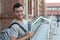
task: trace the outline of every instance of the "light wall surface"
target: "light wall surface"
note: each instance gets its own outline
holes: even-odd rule
[[[60,3],[60,0],[45,0],[46,3]]]

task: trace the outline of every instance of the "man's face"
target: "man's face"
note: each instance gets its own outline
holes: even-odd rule
[[[22,6],[18,8],[15,8],[14,12],[15,16],[19,19],[23,19],[25,12],[24,13],[24,8]]]

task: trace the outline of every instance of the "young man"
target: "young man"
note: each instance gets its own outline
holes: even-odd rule
[[[31,37],[32,35],[33,37],[33,32],[30,32],[30,31],[26,33],[16,24],[12,25],[12,27],[10,29],[10,36],[11,40],[25,40]],[[19,3],[16,3],[13,7],[13,12],[16,18],[12,21],[13,22],[11,23],[16,22],[23,25],[26,30],[28,31],[28,25],[27,21],[23,19],[24,15],[25,14],[23,5]]]

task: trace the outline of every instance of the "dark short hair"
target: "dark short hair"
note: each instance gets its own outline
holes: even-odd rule
[[[22,6],[23,8],[23,5],[19,3],[15,3],[13,6],[13,10],[14,12],[15,8],[18,8]]]

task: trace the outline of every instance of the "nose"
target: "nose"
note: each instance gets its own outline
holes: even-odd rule
[[[24,15],[24,13],[20,13],[17,15]]]

